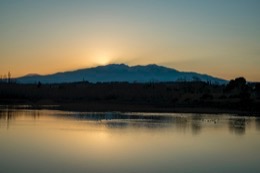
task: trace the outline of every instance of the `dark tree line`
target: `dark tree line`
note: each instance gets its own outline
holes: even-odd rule
[[[14,83],[11,79],[11,73],[9,76],[9,80],[5,80],[5,83],[11,83],[9,84],[0,84],[0,103],[7,104],[7,103],[14,104],[40,104],[69,105],[74,105],[83,110],[88,108],[90,110],[111,110],[130,110],[134,109],[139,110],[166,110],[172,110],[175,108],[203,108],[226,109],[252,111],[260,112],[260,84],[247,82],[245,78],[241,77],[231,80],[227,85],[218,85],[200,81],[186,82],[161,82],[139,83],[117,82],[91,83],[86,81],[82,82],[55,84],[45,84],[40,82],[33,84],[22,84]]]
[[[11,77],[11,73],[10,72],[6,73],[8,74],[0,75],[0,83],[13,83],[14,81]]]

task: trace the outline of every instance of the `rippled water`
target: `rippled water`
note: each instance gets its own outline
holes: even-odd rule
[[[75,172],[92,172],[135,173],[142,172],[146,173],[161,172],[165,173],[169,172],[224,172],[228,173],[235,172],[260,172],[260,119],[253,117],[239,117],[226,114],[220,115],[192,114],[169,114],[147,113],[82,113],[61,111],[45,110],[21,110],[2,108],[0,110],[0,172],[6,173],[37,172],[56,172],[68,173]]]

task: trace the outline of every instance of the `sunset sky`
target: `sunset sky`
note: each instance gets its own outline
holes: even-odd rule
[[[9,70],[14,77],[25,75],[31,73],[47,74],[51,73],[114,63],[124,63],[130,65],[156,64],[174,68],[181,71],[193,71],[201,73],[205,73],[228,80],[235,77],[242,76],[251,81],[260,81],[260,0],[254,0],[102,0],[94,0],[90,1],[84,0],[43,0],[39,1],[27,0],[0,0],[0,75],[7,74]]]

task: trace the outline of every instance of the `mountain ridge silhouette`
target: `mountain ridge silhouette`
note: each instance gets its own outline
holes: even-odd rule
[[[162,66],[154,64],[143,65],[129,66],[125,64],[110,64],[108,65],[100,66],[88,68],[79,69],[70,71],[59,72],[51,74],[46,75],[34,74],[26,75],[15,79],[20,83],[34,83],[38,82],[45,83],[68,83],[75,82],[86,81],[94,83],[99,82],[131,82],[129,83],[138,82],[142,83],[151,82],[165,82],[188,81],[198,81],[209,82],[215,84],[224,84],[228,82],[223,79],[211,76],[207,74],[202,74],[194,72],[187,72],[179,71],[175,69]]]

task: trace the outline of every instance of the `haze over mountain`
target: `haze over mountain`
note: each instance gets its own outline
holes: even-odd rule
[[[142,83],[151,82],[163,82],[186,81],[199,81],[210,82],[216,84],[223,84],[227,81],[219,78],[218,78],[205,74],[201,74],[194,72],[183,72],[173,69],[153,64],[143,66],[139,65],[135,66],[130,66],[123,64],[109,64],[111,65],[92,67],[94,68],[89,68],[81,69],[73,71],[61,72],[53,74],[45,75],[40,75],[32,74],[21,77],[16,79],[18,83],[34,83],[38,82],[45,83],[64,83],[86,81],[95,83],[98,82],[138,82]]]

